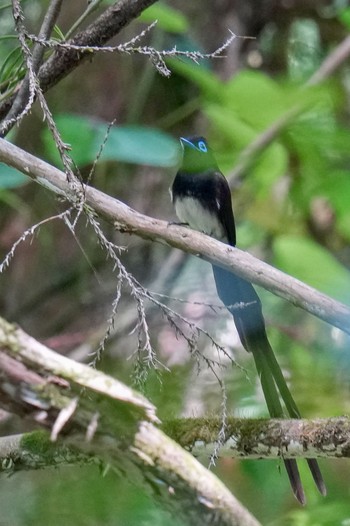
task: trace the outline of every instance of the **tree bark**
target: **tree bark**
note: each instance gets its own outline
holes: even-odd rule
[[[256,419],[234,418],[228,417],[225,423],[225,438],[220,442],[219,457],[268,459],[279,458],[350,458],[350,419],[346,417],[337,417],[326,419]],[[190,418],[164,422],[163,430],[187,450],[191,451],[194,456],[209,458],[217,449],[217,439],[223,422],[217,418]]]
[[[117,380],[91,368],[73,361],[50,350],[20,329],[0,318],[0,403],[2,407],[31,419],[51,430],[51,440],[59,440],[76,451],[101,459],[117,472],[125,473],[129,480],[144,488],[164,508],[180,518],[185,525],[258,526],[258,522],[214,475],[197,462],[195,458],[170,439],[154,425],[158,422],[154,406],[142,396]],[[24,448],[26,453],[36,456],[45,451],[52,459],[52,450],[47,450],[47,437],[35,433],[20,439],[8,438],[4,446],[13,453],[2,464],[3,471],[8,471],[12,467],[9,462],[14,462],[14,442]]]

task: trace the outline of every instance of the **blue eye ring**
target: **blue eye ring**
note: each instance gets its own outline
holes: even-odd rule
[[[208,151],[207,148],[207,147],[204,141],[199,141],[198,144],[199,149],[203,152],[206,153]]]

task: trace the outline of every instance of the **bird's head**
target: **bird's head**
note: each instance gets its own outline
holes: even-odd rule
[[[201,172],[210,169],[218,169],[216,160],[204,137],[198,136],[185,138],[181,136],[180,141],[183,148],[183,159],[181,169],[188,172]]]

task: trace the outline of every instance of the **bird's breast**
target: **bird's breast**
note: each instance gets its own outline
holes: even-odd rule
[[[216,213],[205,207],[197,198],[187,197],[176,198],[175,203],[175,210],[177,215],[181,222],[186,223],[193,229],[204,233],[220,241],[227,242],[226,238],[226,234],[222,225]]]

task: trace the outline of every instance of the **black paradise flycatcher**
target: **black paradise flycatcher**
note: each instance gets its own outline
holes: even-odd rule
[[[236,232],[229,185],[226,179],[219,169],[214,156],[206,141],[203,137],[180,138],[183,149],[183,161],[171,188],[172,198],[176,213],[181,222],[187,224],[192,228],[232,246],[236,245]],[[269,413],[272,418],[286,418],[280,399],[281,396],[289,417],[298,419],[302,417],[292,397],[267,337],[260,299],[251,283],[220,267],[212,265],[218,295],[233,317],[242,345],[247,351],[252,353],[261,383]],[[306,501],[296,459],[283,459],[295,497],[303,505]],[[326,488],[317,461],[313,459],[306,459],[320,494],[326,495]],[[231,308],[239,304],[244,306],[240,308]]]

